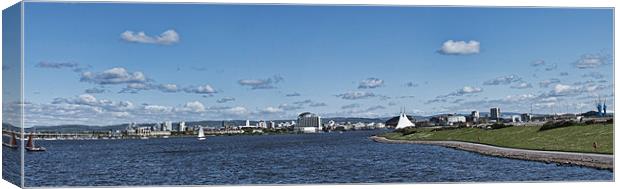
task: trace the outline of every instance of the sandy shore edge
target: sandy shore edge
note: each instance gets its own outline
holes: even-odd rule
[[[437,145],[462,150],[479,153],[485,155],[523,160],[538,161],[549,163],[555,163],[565,165],[573,165],[589,167],[613,171],[614,161],[613,155],[569,152],[547,151],[530,150],[509,148],[474,143],[455,141],[420,141],[398,140],[391,140],[384,137],[375,136],[371,136],[370,139],[376,142],[395,144],[422,144]]]

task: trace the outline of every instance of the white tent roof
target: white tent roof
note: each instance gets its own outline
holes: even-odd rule
[[[396,127],[396,129],[399,129],[409,127],[413,127],[416,125],[410,121],[405,114],[406,113],[401,113],[399,118],[398,123]]]

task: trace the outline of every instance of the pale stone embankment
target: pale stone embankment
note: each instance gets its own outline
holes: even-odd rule
[[[422,144],[437,145],[462,150],[479,153],[485,155],[501,157],[524,160],[539,161],[550,163],[556,163],[566,165],[576,165],[608,170],[613,171],[614,163],[614,156],[605,154],[580,153],[570,152],[548,151],[531,150],[500,147],[474,143],[455,141],[420,141],[398,140],[391,140],[383,137],[373,136],[369,138],[376,142],[399,144]]]

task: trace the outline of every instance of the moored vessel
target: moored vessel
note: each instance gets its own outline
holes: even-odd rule
[[[4,143],[3,141],[3,146],[5,146],[11,148],[16,149],[18,148],[17,141],[15,134],[16,133],[12,133],[11,138],[9,143]]]
[[[26,150],[29,151],[36,151],[34,152],[41,151],[46,151],[46,148],[42,147],[39,147],[35,146],[35,143],[33,138],[33,134],[31,133],[28,138],[28,141],[26,146],[25,147]]]

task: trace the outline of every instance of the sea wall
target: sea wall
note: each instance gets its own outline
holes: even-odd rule
[[[371,136],[370,139],[376,142],[396,144],[420,144],[437,145],[462,150],[479,153],[485,155],[508,158],[525,160],[538,161],[549,163],[555,163],[563,165],[573,165],[589,167],[613,171],[614,160],[613,155],[584,153],[532,150],[508,148],[474,143],[455,141],[420,141],[398,140],[391,140],[384,137],[375,136]]]

